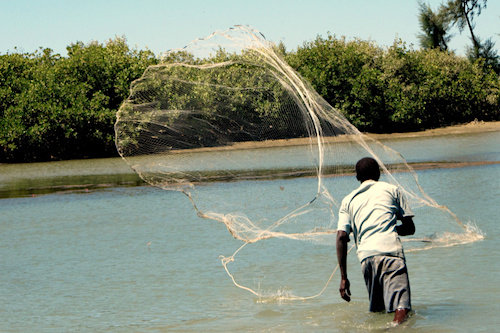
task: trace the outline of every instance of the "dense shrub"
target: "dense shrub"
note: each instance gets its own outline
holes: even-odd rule
[[[397,40],[392,47],[384,49],[369,41],[339,39],[330,35],[326,38],[318,37],[286,55],[287,61],[333,106],[341,110],[348,119],[362,131],[377,132],[411,131],[479,120],[499,120],[500,84],[498,75],[481,60],[473,62],[449,52],[434,50],[409,50],[403,42]],[[104,44],[93,42],[88,44],[76,43],[68,47],[68,57],[63,57],[45,48],[31,54],[16,53],[0,55],[0,162],[21,162],[116,156],[113,127],[116,111],[128,95],[131,82],[140,77],[147,67],[159,63],[153,53],[129,48],[123,38],[117,38]],[[176,54],[169,61],[174,61],[176,57],[191,57],[186,54]],[[280,52],[285,53],[284,45],[279,45]],[[237,112],[244,117],[244,107]],[[222,52],[215,57],[228,57]],[[245,80],[252,80],[254,76],[248,76]]]
[[[8,54],[0,56],[0,161],[39,161],[91,157],[116,156],[113,127],[116,111],[124,99],[128,96],[130,83],[141,75],[148,66],[157,62],[151,51],[130,50],[123,38],[108,41],[105,45],[93,42],[87,45],[79,43],[68,46],[68,57],[55,56],[50,49],[44,49],[31,54]]]
[[[381,132],[410,131],[437,127],[478,120],[498,120],[500,115],[499,110],[499,78],[492,69],[487,67],[481,61],[473,62],[449,52],[434,50],[410,50],[400,41],[396,41],[393,46],[385,50],[368,41],[339,39],[329,35],[326,39],[319,37],[301,47],[295,52],[288,55],[287,60],[295,69],[301,73],[330,104],[340,109],[349,120],[362,131]]]

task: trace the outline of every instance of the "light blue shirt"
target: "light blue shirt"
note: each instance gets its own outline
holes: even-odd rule
[[[353,233],[357,249],[357,254],[360,261],[368,257],[376,255],[390,255],[404,258],[404,254],[402,245],[396,230],[396,222],[403,217],[415,216],[407,204],[404,196],[400,189],[396,186],[385,182],[379,181],[367,180],[357,189],[344,198],[339,211],[338,230],[343,230],[348,234]]]

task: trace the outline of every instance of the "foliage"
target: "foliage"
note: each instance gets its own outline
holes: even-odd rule
[[[420,27],[423,33],[418,35],[418,38],[422,47],[426,49],[437,48],[445,52],[448,48],[447,44],[451,38],[449,34],[450,23],[446,16],[445,8],[442,4],[439,10],[436,14],[429,5],[419,0],[419,19]]]
[[[210,59],[194,59],[192,55],[180,52],[163,59],[167,64],[180,61],[196,64],[233,60],[232,65],[207,71],[171,66],[157,66],[159,61],[152,52],[130,49],[123,38],[117,38],[104,44],[93,42],[88,44],[78,43],[69,46],[67,58],[54,53],[49,49],[41,49],[31,54],[0,54],[0,162],[27,162],[77,158],[117,156],[114,140],[115,113],[123,102],[132,103],[138,95],[129,95],[130,83],[144,75],[156,75],[157,80],[148,81],[138,80],[134,82],[136,94],[162,93],[171,104],[169,109],[199,109],[199,121],[215,117],[211,110],[218,108],[218,126],[234,132],[240,130],[232,125],[231,119],[248,122],[268,121],[273,123],[273,128],[282,138],[304,135],[304,128],[297,128],[290,132],[281,127],[276,111],[290,100],[274,80],[263,90],[267,95],[246,88],[257,86],[263,87],[263,72],[249,67],[236,57],[221,50]],[[386,50],[369,41],[349,40],[328,35],[327,38],[318,37],[292,52],[287,52],[283,45],[278,45],[277,50],[331,105],[339,109],[361,131],[382,132],[411,131],[479,120],[499,120],[500,79],[486,59],[471,60],[440,49],[411,50],[400,40]],[[234,94],[229,102],[223,92],[211,95],[213,100],[203,100],[206,90],[216,87],[208,85],[190,85],[177,90],[183,93],[173,96],[168,96],[183,83],[175,79],[176,71],[188,71],[193,80],[226,85],[239,89],[246,94]],[[259,139],[247,136],[248,131],[242,131],[238,141]],[[173,112],[170,116],[174,128],[177,115]],[[131,145],[139,138],[130,136]],[[275,103],[270,103],[268,96],[274,98]],[[206,147],[211,142],[202,142]],[[121,108],[126,112],[133,109]],[[250,115],[248,110],[257,111]]]
[[[447,14],[450,21],[451,21],[458,26],[460,33],[467,27],[471,35],[472,42],[474,47],[477,48],[479,47],[479,43],[473,31],[475,26],[474,21],[473,23],[475,17],[480,15],[482,10],[486,8],[487,0],[448,0],[447,4],[445,5],[444,10]]]
[[[457,26],[461,34],[467,26],[470,34],[470,38],[472,42],[472,46],[467,47],[466,52],[467,57],[473,62],[482,59],[485,66],[490,67],[498,74],[500,74],[500,61],[497,52],[494,48],[495,43],[489,37],[485,42],[481,42],[481,38],[474,33],[475,24],[474,19],[480,15],[483,9],[485,9],[487,4],[487,0],[448,0],[447,4],[441,7],[441,11],[449,22]]]
[[[419,20],[422,33],[418,35],[421,46],[426,49],[433,48],[438,48],[443,51],[447,51],[447,44],[451,38],[449,31],[454,24],[461,34],[467,28],[470,34],[472,45],[466,48],[466,56],[472,62],[482,59],[483,65],[494,70],[498,74],[500,74],[500,60],[496,50],[494,48],[495,43],[490,38],[483,42],[480,37],[474,33],[475,24],[474,20],[481,14],[482,10],[486,8],[487,0],[449,0],[444,4],[440,5],[437,12],[433,12],[429,5],[419,0]]]
[[[39,161],[115,155],[113,126],[116,111],[122,102],[128,95],[130,82],[141,75],[148,65],[157,63],[151,51],[130,50],[123,38],[108,41],[105,45],[94,42],[88,44],[76,43],[68,47],[68,58],[53,54],[51,49],[42,49],[32,54],[8,54],[0,56],[0,148],[0,161]]]
[[[299,121],[290,121],[286,116],[296,119],[301,116],[300,109],[296,107],[290,94],[279,81],[276,71],[268,71],[263,62],[259,60],[259,53],[246,50],[237,55],[220,50],[210,59],[196,60],[181,53],[177,53],[168,58],[169,62],[149,67],[141,78],[132,84],[130,96],[120,108],[116,125],[118,131],[117,142],[121,153],[127,155],[143,154],[145,149],[152,149],[156,152],[164,150],[206,147],[222,145],[228,142],[255,141],[274,139],[282,139],[305,136],[308,132],[303,123]],[[183,64],[174,62],[178,59],[184,60]],[[288,108],[286,113],[280,112],[283,107]],[[156,141],[155,145],[146,144]]]
[[[288,55],[288,62],[307,79],[330,104],[342,110],[345,116],[362,131],[381,132],[411,131],[466,122],[476,119],[483,120],[499,120],[499,80],[497,75],[481,61],[471,62],[454,54],[433,49],[416,51],[408,49],[404,43],[397,41],[389,49],[384,50],[369,42],[357,40],[349,41],[329,36],[325,38],[319,37],[312,42],[305,44],[294,53]]]

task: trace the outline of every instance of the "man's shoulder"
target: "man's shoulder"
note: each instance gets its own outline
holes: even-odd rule
[[[353,190],[347,195],[343,198],[342,202],[345,203],[347,203],[351,201],[353,197],[354,197],[362,190],[363,186],[362,185]]]
[[[378,188],[382,188],[387,190],[394,191],[399,190],[398,186],[384,181],[377,181],[374,185]]]
[[[377,186],[395,187],[397,186],[393,184],[388,182],[379,180],[379,181],[376,182]]]
[[[349,204],[353,199],[355,197],[359,194],[364,192],[370,188],[370,187],[376,183],[378,183],[375,181],[370,180],[363,182],[360,186],[353,190],[347,195],[343,198],[342,203],[343,204]]]
[[[386,191],[392,193],[399,190],[398,186],[384,181],[379,181],[369,180],[364,182],[357,188],[352,191],[346,196],[342,199],[342,204],[349,204],[353,199],[355,197],[359,194],[364,192],[372,188],[378,191]]]

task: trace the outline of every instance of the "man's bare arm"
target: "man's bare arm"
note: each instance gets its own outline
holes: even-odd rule
[[[341,297],[348,302],[350,301],[350,283],[347,277],[347,243],[349,240],[348,234],[344,231],[337,231],[337,238],[336,243],[337,257],[338,261],[341,275],[341,280],[339,290]]]

